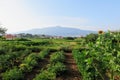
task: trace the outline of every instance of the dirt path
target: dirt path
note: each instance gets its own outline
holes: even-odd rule
[[[47,64],[49,64],[50,53],[49,55],[44,58],[44,59],[39,61],[37,66],[29,73],[26,73],[25,76],[25,80],[33,80],[33,78],[37,75],[35,74],[39,74],[39,73],[42,68],[46,68]]]
[[[76,63],[74,59],[73,58],[71,53],[65,53],[65,64],[67,68],[67,71],[61,76],[56,79],[57,80],[81,80],[81,77],[79,71],[78,71]]]

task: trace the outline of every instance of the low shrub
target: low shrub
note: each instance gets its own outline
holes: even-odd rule
[[[56,74],[52,72],[45,70],[40,73],[41,74],[36,75],[36,77],[32,80],[55,80],[56,76]]]
[[[10,62],[8,62],[10,58],[10,55],[0,55],[0,70],[4,70],[10,67]]]
[[[62,62],[65,60],[65,55],[64,57],[62,50],[61,52],[57,52],[52,54],[50,57],[51,57],[50,60],[51,63]]]
[[[37,55],[33,53],[32,53],[26,57],[23,61],[23,63],[18,67],[20,67],[20,71],[21,70],[24,72],[30,72],[33,68],[33,67],[37,65]]]
[[[42,50],[38,47],[36,46],[32,46],[27,49],[31,50],[33,52],[40,52]]]
[[[69,46],[64,46],[59,49],[65,52],[72,52],[72,48]]]
[[[20,69],[14,68],[10,70],[5,72],[5,73],[2,74],[2,80],[22,80],[24,76],[23,75],[22,71],[18,70]]]
[[[17,51],[26,50],[28,48],[26,46],[22,45],[17,45],[13,46],[11,46],[9,47],[13,50],[11,51]]]
[[[70,40],[74,40],[76,38],[74,37],[66,37],[63,39]]]
[[[49,65],[47,70],[51,72],[56,73],[58,75],[59,75],[65,71],[66,71],[66,67],[63,63],[59,62],[58,62],[54,64],[51,64]]]
[[[7,53],[6,52],[5,48],[1,48],[0,46],[0,55],[3,54]]]
[[[40,59],[44,59],[43,58],[48,55],[49,51],[49,49],[46,49],[42,51],[38,54],[38,58]]]

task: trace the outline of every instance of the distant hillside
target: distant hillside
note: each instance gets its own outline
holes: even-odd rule
[[[54,36],[65,36],[63,37],[70,36],[84,36],[90,33],[95,33],[95,31],[86,30],[82,30],[74,28],[63,27],[57,26],[55,27],[51,27],[39,29],[32,29],[27,31],[17,32],[20,33],[24,33],[37,34],[51,35]]]

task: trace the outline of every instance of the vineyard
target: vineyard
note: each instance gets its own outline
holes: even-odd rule
[[[73,38],[53,39],[22,39],[8,40],[4,40],[0,39],[0,80],[120,80],[120,32],[110,32],[102,33],[104,32],[99,32],[99,34],[90,34],[85,37],[77,38]]]

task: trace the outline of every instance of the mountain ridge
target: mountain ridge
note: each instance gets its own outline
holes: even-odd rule
[[[97,33],[95,31],[87,30],[83,30],[75,28],[64,27],[58,26],[54,26],[56,27],[48,27],[40,29],[39,28],[35,28],[30,30],[18,32],[19,33],[23,33],[36,34],[41,34],[55,36],[64,36],[62,37],[70,36],[75,37],[80,36],[84,36],[91,33]]]

